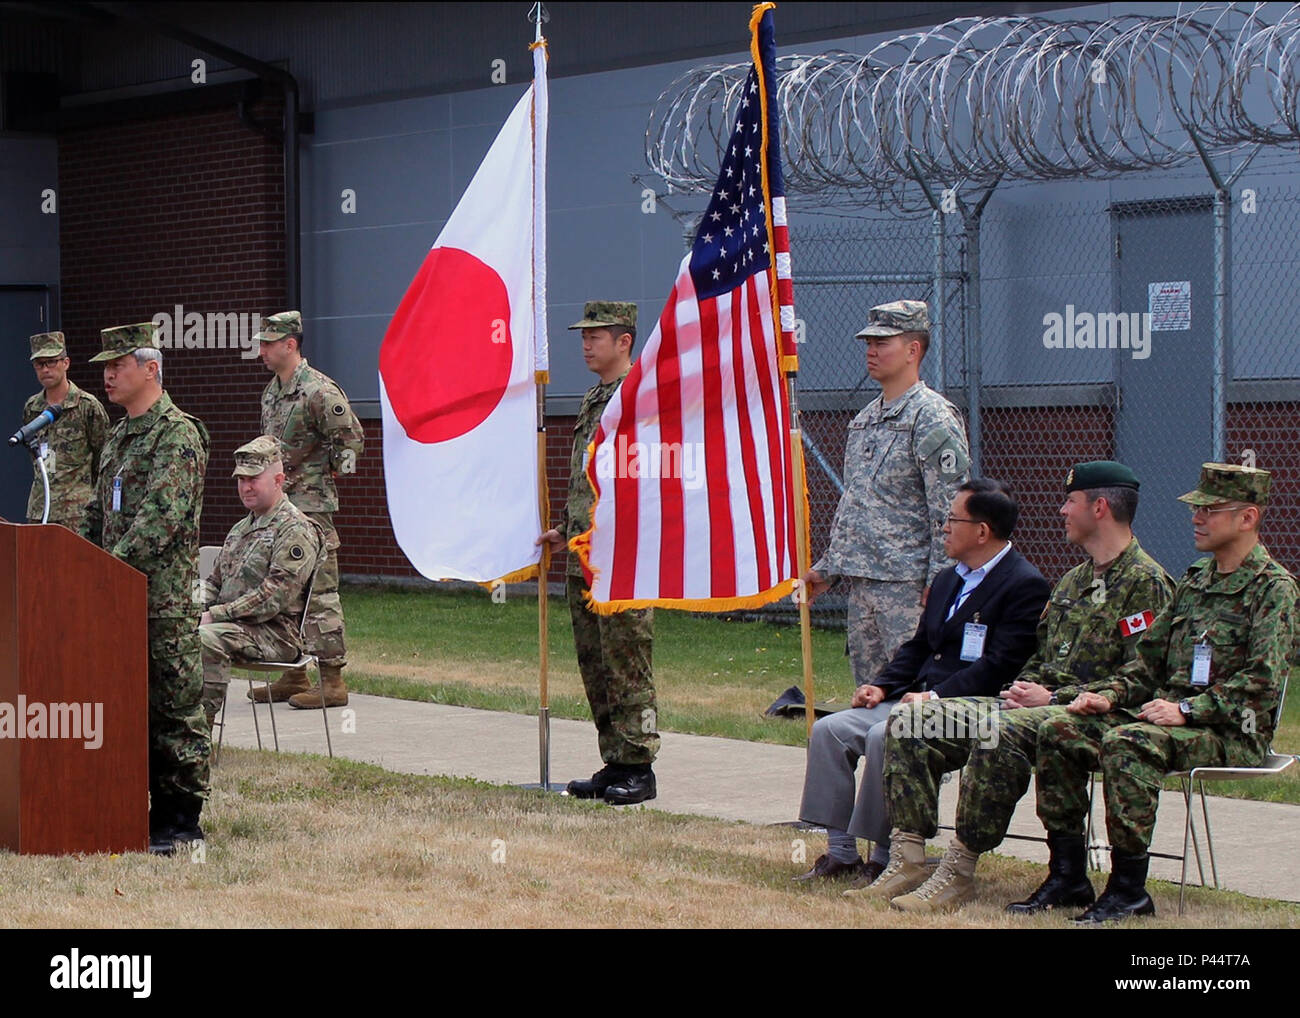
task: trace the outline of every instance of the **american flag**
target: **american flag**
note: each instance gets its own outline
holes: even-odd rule
[[[745,83],[734,127],[706,213],[654,331],[603,415],[590,449],[587,471],[597,497],[591,530],[573,540],[589,584],[593,608],[602,613],[647,606],[716,610],[762,605],[791,592],[798,570],[786,371],[795,370],[790,265],[774,93],[774,47],[770,4],[752,20],[754,64]]]

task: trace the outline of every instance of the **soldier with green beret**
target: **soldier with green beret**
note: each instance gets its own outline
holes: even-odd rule
[[[1136,656],[1098,687],[1079,693],[1063,714],[1047,718],[1039,728],[1037,752],[1038,815],[1052,837],[1083,835],[1090,775],[1099,768],[1104,776],[1107,830],[1112,849],[1112,869],[1104,893],[1075,921],[1089,924],[1155,912],[1145,888],[1150,844],[1164,775],[1201,766],[1259,766],[1269,750],[1282,681],[1293,657],[1297,593],[1296,582],[1259,542],[1258,527],[1268,499],[1270,473],[1233,464],[1205,463],[1197,487],[1179,498],[1191,506],[1195,547],[1211,555],[1193,564],[1176,586],[1172,600],[1139,638]]]
[[[354,473],[364,448],[364,432],[342,389],[329,377],[311,366],[302,354],[303,328],[300,311],[284,311],[264,318],[261,330],[256,334],[263,362],[274,374],[261,396],[261,429],[281,443],[285,475],[284,490],[290,501],[319,526],[325,537],[325,559],[317,574],[306,625],[307,649],[318,658],[322,687],[313,689],[304,670],[288,672],[270,687],[270,698],[275,702],[287,700],[295,709],[345,705],[349,699],[341,671],[346,664],[344,617],[339,593],[338,536],[332,519],[339,506],[335,477]],[[266,691],[258,688],[251,696],[259,702],[266,700]]]
[[[201,704],[202,683],[196,600],[200,518],[209,441],[205,425],[176,406],[162,386],[162,358],[152,321],[101,330],[102,350],[91,361],[102,364],[107,398],[125,409],[127,415],[113,427],[102,450],[99,475],[80,533],[148,577],[150,851],[172,855],[174,843],[203,839],[199,816],[208,793],[210,732]]]
[[[567,567],[567,593],[579,666],[598,736],[598,744],[604,766],[589,778],[569,782],[567,792],[578,798],[601,798],[612,804],[632,804],[656,797],[657,791],[652,766],[660,744],[652,666],[653,609],[636,609],[600,616],[586,605],[581,561],[570,552]],[[567,500],[558,525],[541,536],[558,554],[570,539],[590,530],[594,494],[586,474],[587,450],[605,408],[631,366],[631,352],[635,342],[637,313],[636,303],[619,301],[589,301],[584,305],[583,318],[569,328],[581,331],[584,361],[601,380],[584,395],[576,420]]]
[[[97,476],[100,453],[105,441],[109,425],[108,415],[97,398],[81,389],[67,377],[70,363],[63,332],[51,332],[30,336],[30,360],[43,390],[25,401],[22,413],[23,425],[30,423],[51,406],[61,406],[62,414],[38,434],[38,455],[44,459],[49,483],[49,512],[47,522],[62,525],[75,532],[79,529]],[[34,477],[27,508],[27,522],[41,523],[45,504],[45,487],[41,477],[40,464],[33,460]]]
[[[1058,581],[1038,624],[1036,651],[998,697],[939,700],[904,706],[892,721],[886,745],[884,774],[892,825],[923,854],[924,840],[937,834],[939,788],[944,773],[962,768],[955,837],[934,874],[906,866],[878,896],[891,896],[893,908],[932,914],[956,909],[974,896],[978,855],[993,849],[1004,839],[1017,803],[1026,792],[1035,761],[1038,730],[1044,719],[1065,714],[1067,704],[1082,691],[1103,688],[1121,665],[1135,657],[1138,638],[1168,602],[1174,584],[1163,568],[1141,548],[1131,529],[1138,504],[1139,480],[1129,467],[1113,461],[1094,461],[1074,465],[1065,477],[1062,514],[1066,539],[1089,556]],[[1050,843],[1053,872],[1059,875],[1047,902],[1033,901],[1033,907],[1091,903],[1094,896],[1085,876],[1085,848],[1082,835],[1057,834]]]
[[[324,540],[319,528],[284,495],[284,468],[279,443],[273,436],[263,435],[236,449],[234,473],[240,498],[250,513],[232,528],[203,587],[205,607],[199,630],[202,649],[204,707],[210,727],[224,702],[232,661],[296,661],[303,652],[300,624],[308,590]]]

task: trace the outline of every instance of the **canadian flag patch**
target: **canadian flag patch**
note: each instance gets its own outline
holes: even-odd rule
[[[1154,613],[1149,609],[1144,611],[1131,615],[1120,620],[1119,627],[1123,637],[1128,637],[1146,630],[1154,620]]]

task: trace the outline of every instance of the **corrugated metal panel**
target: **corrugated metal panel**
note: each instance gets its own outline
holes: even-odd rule
[[[282,63],[299,79],[305,110],[397,95],[451,92],[489,86],[493,59],[504,58],[512,81],[526,73],[525,47],[532,38],[526,2],[464,4],[160,3],[134,5],[148,17],[183,27],[266,62]],[[707,56],[744,49],[749,2],[713,3],[549,3],[552,77]],[[103,28],[87,23],[50,20],[70,35],[81,53],[76,90],[92,91],[189,76],[193,58],[204,55],[140,26]],[[983,13],[1070,7],[1066,4],[856,3],[801,3],[783,5],[778,18],[778,40],[787,43],[871,33]],[[209,70],[225,68],[224,62],[207,57]],[[40,46],[33,38],[21,45]]]

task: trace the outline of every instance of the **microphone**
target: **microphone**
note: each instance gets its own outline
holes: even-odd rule
[[[8,445],[13,446],[30,441],[32,437],[51,424],[64,412],[62,406],[57,404],[50,406],[33,420],[11,436],[8,440]]]

